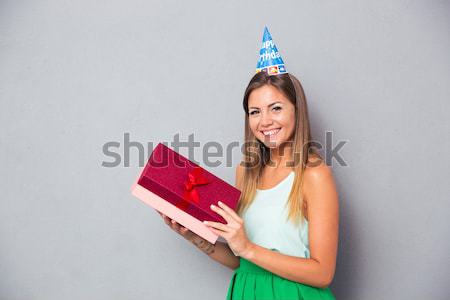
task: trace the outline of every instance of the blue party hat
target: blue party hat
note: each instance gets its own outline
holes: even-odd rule
[[[262,46],[260,50],[260,56],[256,68],[256,73],[261,71],[265,72],[269,75],[275,75],[287,73],[284,63],[272,38],[266,26],[265,26],[263,35]]]

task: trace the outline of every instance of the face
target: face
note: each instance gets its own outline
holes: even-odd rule
[[[249,96],[248,102],[249,112],[249,125],[256,138],[270,148],[276,148],[284,142],[289,140],[294,133],[295,119],[295,107],[282,92],[272,85],[265,85],[257,89],[253,90]]]

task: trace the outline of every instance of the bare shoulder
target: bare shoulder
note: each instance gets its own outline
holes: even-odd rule
[[[332,169],[328,166],[326,164],[320,157],[314,156],[309,159],[309,163],[305,169],[304,174],[304,192],[308,193],[314,192],[315,189],[319,189],[325,186],[330,185],[334,186],[334,181]]]
[[[309,163],[305,169],[304,175],[306,180],[307,178],[312,180],[317,179],[315,180],[322,178],[330,176],[332,176],[332,171],[330,167],[326,165],[326,163],[320,158],[314,158],[309,160]]]

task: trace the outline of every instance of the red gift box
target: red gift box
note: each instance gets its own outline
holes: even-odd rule
[[[167,201],[197,219],[201,221],[205,220],[219,222],[226,224],[226,220],[221,216],[210,209],[210,205],[213,204],[217,206],[217,202],[221,201],[234,210],[237,206],[241,192],[233,186],[189,160],[163,144],[159,143],[153,151],[148,161],[137,182],[137,184]]]

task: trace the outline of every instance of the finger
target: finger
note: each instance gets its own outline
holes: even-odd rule
[[[170,219],[168,217],[164,216],[163,215],[163,219],[166,224],[168,225],[172,224],[170,222]]]
[[[213,205],[210,206],[211,210],[212,210],[221,216],[225,219],[227,223],[232,223],[234,220],[228,213],[221,208],[217,206]]]
[[[166,215],[158,211],[157,211],[163,219],[167,217]]]
[[[180,228],[180,225],[174,220],[171,221],[172,224],[172,228],[176,231],[178,232]]]
[[[204,224],[211,227],[215,228],[224,232],[228,232],[230,231],[230,227],[224,224],[218,222],[208,221],[204,221]]]
[[[183,226],[181,226],[180,233],[184,236],[186,237],[191,235],[192,233],[189,229]]]
[[[190,233],[189,229],[185,228],[187,227],[181,226],[180,230],[180,234],[185,237],[188,237]]]
[[[218,201],[218,203],[219,207],[220,207],[229,214],[232,218],[238,222],[241,222],[242,220],[240,216],[232,209],[224,203],[220,201]]]
[[[214,233],[217,235],[222,237],[225,238],[225,234],[224,232],[211,227],[209,229]]]

